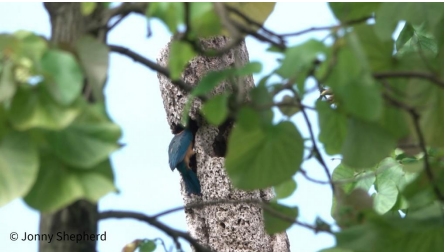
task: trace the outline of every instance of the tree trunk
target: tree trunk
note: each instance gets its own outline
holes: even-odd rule
[[[196,209],[186,209],[186,218],[191,235],[201,243],[216,251],[271,251],[284,252],[289,251],[289,244],[287,234],[283,233],[271,236],[265,232],[264,227],[262,209],[257,206],[245,203],[239,204],[222,204]],[[201,184],[202,196],[188,196],[184,190],[184,185],[182,181],[182,193],[185,204],[222,200],[263,200],[268,201],[272,199],[273,193],[271,189],[248,191],[250,192],[235,189],[227,176],[224,166],[225,149],[229,132],[234,123],[228,122],[218,127],[210,126],[199,113],[201,105],[200,100],[194,99],[189,116],[199,127],[195,136],[195,148],[197,163],[197,174]],[[249,61],[247,49],[244,42],[220,57],[196,57],[189,64],[183,74],[183,80],[194,85],[208,72],[212,70],[220,70],[238,64],[244,64]],[[167,78],[158,74],[161,92],[169,125],[178,124],[188,97]],[[202,41],[203,48],[222,49],[227,43],[228,39],[224,37],[217,37]],[[247,91],[254,86],[253,76],[249,76],[242,79],[242,87],[238,87],[238,92],[246,98]],[[212,91],[213,95],[232,90],[231,83],[223,82]],[[161,52],[159,62],[162,66],[167,66],[169,51],[169,44]]]
[[[39,230],[40,234],[52,234],[56,237],[59,232],[68,234],[97,234],[97,230],[98,214],[97,205],[85,200],[80,200],[54,213],[41,213]],[[94,20],[103,15],[99,15],[102,10],[100,7],[91,15],[87,17],[83,16],[80,11],[80,3],[44,3],[45,7],[49,13],[52,27],[51,38],[51,42],[60,46],[70,48],[76,40],[86,33],[87,25],[91,25],[94,22],[102,22],[102,20]],[[46,241],[40,241],[39,246],[39,251],[44,252],[57,252],[61,251],[70,252],[76,252],[80,251],[87,252],[92,252],[96,251],[96,241],[83,240],[80,242],[58,241],[54,241],[50,243]],[[102,34],[95,34],[98,39],[104,40],[106,35]],[[91,101],[91,97],[85,97]]]

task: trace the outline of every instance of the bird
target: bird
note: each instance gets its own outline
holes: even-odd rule
[[[191,130],[180,125],[173,126],[172,133],[175,135],[171,141],[168,148],[169,160],[169,164],[172,171],[176,168],[182,176],[185,186],[186,193],[189,194],[201,195],[201,188],[199,180],[195,172],[191,169],[190,164],[190,159],[194,154],[193,148],[194,136]]]

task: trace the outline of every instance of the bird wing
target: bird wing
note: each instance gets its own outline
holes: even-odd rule
[[[184,158],[186,154],[187,150],[193,139],[193,133],[188,130],[184,130],[174,136],[169,146],[169,151],[168,149],[169,157],[169,164],[171,169],[174,170],[178,163],[185,159]]]

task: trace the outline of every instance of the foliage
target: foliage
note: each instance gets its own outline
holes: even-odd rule
[[[264,77],[249,93],[249,100],[240,99],[239,91],[212,96],[211,91],[225,79],[236,88],[241,77],[261,71],[262,63],[257,62],[209,73],[191,90],[186,115],[192,100],[199,96],[203,101],[202,114],[211,124],[220,125],[228,119],[234,120],[235,124],[229,138],[226,165],[227,172],[235,187],[247,190],[274,187],[278,198],[285,198],[298,189],[293,178],[303,162],[314,157],[327,171],[320,148],[330,155],[341,155],[342,161],[329,178],[334,190],[332,214],[341,230],[334,233],[338,246],[323,251],[443,251],[443,141],[444,137],[443,46],[443,3],[333,3],[329,5],[339,24],[328,28],[330,41],[312,39],[296,45],[286,45],[287,35],[276,34],[260,27],[274,7],[267,4],[250,5],[236,4],[227,9],[218,4],[204,3],[150,3],[145,13],[150,18],[159,18],[175,36],[167,72],[172,80],[179,80],[188,61],[199,54],[216,56],[217,52],[200,48],[198,38],[228,34],[236,41],[250,35],[270,43],[270,51],[276,52],[281,65]],[[0,34],[0,205],[22,196],[30,206],[43,211],[56,210],[81,197],[95,201],[108,192],[114,190],[108,155],[117,148],[120,130],[107,116],[103,104],[102,90],[108,67],[108,47],[90,37],[84,37],[72,48],[52,47],[42,38],[26,32]],[[268,233],[282,232],[292,224],[287,219],[297,219],[298,209],[273,202],[263,215]],[[321,95],[313,107],[306,104],[307,93],[314,89],[308,85],[310,78]],[[85,78],[98,102],[92,106],[81,94]],[[317,142],[308,115],[309,109],[317,114],[320,131]],[[301,115],[309,129],[308,136],[294,123],[295,115]],[[95,3],[83,3],[82,10],[83,15],[90,15],[96,7]],[[404,27],[395,40],[392,36],[398,24],[404,20]],[[332,232],[330,228],[319,228],[327,224],[314,223],[313,230]],[[246,10],[253,7],[261,14],[256,17]],[[274,112],[284,115],[280,121],[274,120]],[[287,216],[281,218],[272,212]]]
[[[1,73],[0,84],[1,94],[0,99],[0,160],[0,179],[1,183],[0,204],[4,205],[16,197],[23,197],[30,206],[42,211],[54,211],[75,201],[83,198],[95,201],[107,193],[115,190],[113,174],[108,158],[109,154],[118,148],[117,141],[120,137],[120,128],[110,121],[106,113],[103,101],[97,91],[102,90],[108,67],[108,50],[106,46],[88,37],[82,38],[77,45],[69,51],[58,48],[50,48],[48,42],[43,38],[28,32],[20,31],[13,34],[0,34],[0,69]],[[90,105],[81,93],[85,77],[94,87],[98,102]]]

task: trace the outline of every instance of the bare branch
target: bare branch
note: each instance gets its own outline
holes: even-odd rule
[[[307,126],[309,131],[314,153],[317,160],[322,166],[325,172],[331,186],[332,192],[335,193],[335,188],[332,182],[332,178],[328,168],[317,146],[315,138],[315,135],[313,131],[311,123],[307,114],[306,109],[302,106],[301,110]],[[301,99],[299,95],[296,91],[292,89],[294,93],[294,95],[298,102],[301,104]]]
[[[159,73],[167,77],[168,78],[170,78],[170,73],[168,69],[163,67],[156,63],[131,50],[127,48],[119,46],[113,45],[108,45],[110,51],[119,53],[123,55],[127,56],[137,62],[142,64]],[[188,93],[193,89],[192,84],[185,82],[181,80],[172,80],[171,82],[178,87],[184,91]],[[207,99],[204,97],[198,97],[204,100]]]
[[[139,213],[127,211],[106,211],[99,214],[99,220],[102,220],[112,218],[129,218],[134,219],[145,222],[148,224],[156,227],[171,237],[175,242],[177,246],[180,246],[177,240],[178,238],[182,238],[188,241],[197,251],[202,252],[211,252],[211,250],[205,247],[187,233],[172,228],[168,226],[157,220],[156,218]]]
[[[305,178],[310,181],[315,183],[324,185],[328,184],[332,184],[328,181],[323,181],[315,179],[312,178],[308,176],[307,172],[301,168],[300,167],[300,171]]]
[[[338,25],[329,26],[317,27],[308,28],[301,31],[290,33],[282,34],[278,35],[282,37],[299,36],[302,35],[306,33],[317,31],[328,30],[337,29],[344,26],[356,24],[364,22],[365,22],[369,19],[374,17],[370,16],[366,16],[368,17],[363,17],[361,18],[352,20],[342,23]]]
[[[263,210],[276,217],[289,222],[290,223],[298,225],[315,231],[316,232],[324,232],[332,234],[334,233],[329,229],[321,229],[316,226],[312,226],[312,225],[301,222],[290,217],[278,211],[270,206],[268,202],[261,201],[257,200],[215,200],[213,201],[200,202],[192,203],[187,205],[174,208],[164,211],[153,216],[152,218],[158,218],[165,215],[178,211],[185,209],[191,209],[202,208],[208,206],[212,206],[226,204],[251,204],[260,206]]]
[[[261,24],[251,19],[244,14],[238,10],[228,5],[225,5],[226,9],[230,12],[234,13],[235,14],[241,18],[247,23],[251,25],[255,26],[259,29],[272,36],[276,37],[280,42],[280,44],[285,45],[285,42],[283,38],[265,27]]]
[[[145,15],[145,12],[148,6],[148,3],[140,2],[131,2],[133,3],[127,2],[123,3],[117,7],[110,9],[107,14],[108,18],[108,20],[116,16],[122,16],[127,15],[131,13],[135,13]]]
[[[373,77],[377,79],[399,78],[415,78],[426,79],[443,89],[444,87],[444,82],[432,74],[428,73],[418,72],[402,71],[398,72],[373,73]]]

